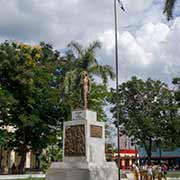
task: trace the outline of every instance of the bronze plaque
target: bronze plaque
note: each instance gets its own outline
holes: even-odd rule
[[[100,138],[102,138],[102,132],[103,134],[102,130],[102,126],[91,125],[91,137]]]
[[[64,150],[65,156],[85,156],[85,126],[83,125],[74,125],[72,126],[66,127],[65,132],[65,148]]]

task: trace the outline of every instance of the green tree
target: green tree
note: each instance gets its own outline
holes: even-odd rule
[[[172,146],[176,147],[180,147],[180,140],[179,136],[180,132],[180,114],[178,114],[178,117],[173,117],[171,122],[170,122],[168,130],[171,138],[170,137],[170,142],[172,145]],[[174,84],[175,88],[174,87],[175,91],[174,89],[175,93],[175,99],[178,105],[179,108],[180,106],[180,78],[178,77],[179,78],[174,78],[172,82]]]
[[[173,17],[172,13],[173,15],[173,11],[176,1],[177,0],[166,0],[165,3],[164,12],[166,15],[168,20],[169,20]]]
[[[105,120],[105,114],[103,109],[106,104],[106,98],[109,94],[106,84],[108,76],[113,77],[112,67],[108,66],[102,66],[98,65],[95,56],[95,51],[96,47],[99,47],[98,43],[93,43],[87,48],[82,49],[82,54],[77,54],[72,47],[76,45],[72,43],[67,56],[62,57],[58,51],[53,50],[52,46],[48,44],[42,43],[38,46],[33,46],[21,43],[6,42],[5,42],[0,45],[0,112],[1,126],[9,126],[13,127],[13,138],[9,138],[8,142],[6,141],[7,146],[18,152],[21,158],[18,168],[20,173],[22,173],[24,168],[24,164],[26,160],[26,153],[30,150],[40,157],[42,150],[49,146],[57,144],[57,137],[62,136],[63,122],[70,119],[71,110],[75,108],[79,103],[79,83],[80,74],[83,70],[87,70],[92,81],[92,90],[89,99],[89,107],[94,110],[98,111],[98,120]],[[97,84],[95,83],[93,74],[101,75],[103,78],[104,84]],[[5,129],[0,135],[5,140],[10,135]],[[58,144],[58,147],[62,148],[62,138]]]
[[[62,128],[62,122],[68,119],[69,111],[69,107],[61,101],[60,96],[59,85],[57,88],[55,81],[59,81],[59,76],[55,74],[58,64],[59,53],[53,50],[51,46],[43,43],[39,46],[31,46],[26,44],[6,42],[0,45],[0,86],[3,92],[15,101],[12,106],[7,109],[7,106],[3,109],[1,106],[1,113],[3,110],[5,117],[2,122],[7,126],[8,125],[14,127],[14,139],[8,142],[8,146],[15,149],[22,156],[18,168],[20,173],[22,173],[26,159],[26,153],[31,150],[36,153],[40,153],[48,144],[52,138],[48,137],[56,136],[56,132]],[[8,110],[8,113],[5,111]]]
[[[144,146],[148,156],[149,161],[151,158],[151,154],[153,143],[157,142],[157,140],[161,140],[162,143],[170,139],[169,131],[167,131],[172,123],[172,119],[176,120],[178,108],[176,103],[174,93],[168,89],[167,85],[158,81],[154,81],[150,79],[144,81],[133,76],[132,79],[124,83],[119,86],[118,95],[120,114],[120,123],[122,127],[124,127],[128,135],[137,143]],[[112,96],[111,103],[115,105],[115,90],[112,90]],[[116,117],[116,105],[112,110],[114,117]]]
[[[10,118],[11,114],[10,115],[10,110],[12,107],[16,102],[14,98],[7,92],[2,89],[0,85],[0,171],[2,167],[1,168],[2,158],[2,154],[3,148],[6,148],[9,141],[13,138],[12,133],[8,132],[6,128],[5,129],[7,122],[6,124],[6,120]]]
[[[62,161],[62,153],[63,155],[62,143],[61,138],[62,140],[61,131],[59,131],[56,135],[58,136],[52,136],[50,137],[51,139],[50,143],[48,143],[48,147],[47,145],[45,152],[44,150],[41,154],[40,153],[38,157],[37,155],[37,159],[41,162],[41,170],[44,172],[46,172],[48,167],[49,167],[50,163],[53,162]]]

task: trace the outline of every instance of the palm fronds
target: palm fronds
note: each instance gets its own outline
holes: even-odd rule
[[[170,20],[173,16],[173,11],[176,0],[166,0],[164,9],[163,13],[167,15],[167,19]]]

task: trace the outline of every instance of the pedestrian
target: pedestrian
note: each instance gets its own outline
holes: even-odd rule
[[[168,169],[166,164],[164,162],[161,167],[162,173],[162,177],[166,180],[167,180],[167,169]]]
[[[140,169],[140,174],[139,172],[140,176],[140,180],[147,180],[147,171],[145,163],[142,167],[142,169]]]
[[[157,173],[157,167],[153,162],[152,164],[152,179],[155,180]]]
[[[133,163],[132,168],[133,168],[134,180],[139,180],[139,168],[137,164],[138,163]]]
[[[158,180],[161,180],[162,178],[162,170],[160,165],[158,165]]]
[[[148,179],[148,180],[152,180],[153,178],[152,165],[148,165],[147,171]]]

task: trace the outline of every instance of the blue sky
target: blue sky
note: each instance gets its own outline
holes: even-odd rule
[[[100,40],[102,43],[102,49],[96,53],[100,62],[100,63],[114,66],[114,37],[113,0],[68,0],[64,1],[54,0],[53,1],[47,0],[16,0],[10,1],[4,0],[0,0],[1,4],[0,9],[0,41],[11,40],[20,41],[33,44],[38,44],[41,40],[52,44],[57,49],[65,49],[66,45],[72,40],[77,41],[85,45],[90,42],[96,40]],[[121,82],[130,78],[131,76],[136,75],[142,78],[152,77],[154,79],[159,79],[169,83],[173,77],[179,75],[180,63],[179,59],[180,55],[180,19],[178,9],[180,9],[180,2],[178,2],[175,11],[174,19],[168,22],[163,14],[164,0],[122,0],[126,10],[125,14],[118,8],[119,52],[119,66],[120,72],[119,77]],[[113,82],[109,83],[113,86]]]

